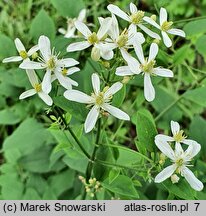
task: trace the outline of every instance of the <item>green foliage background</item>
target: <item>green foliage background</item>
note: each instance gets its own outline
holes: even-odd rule
[[[182,179],[179,183],[174,185],[168,180],[160,184],[154,184],[153,179],[159,168],[153,169],[156,165],[150,161],[158,161],[157,149],[154,144],[154,136],[159,132],[169,133],[171,120],[178,121],[182,126],[191,139],[197,140],[201,144],[202,149],[195,164],[194,172],[202,182],[206,183],[206,85],[206,16],[206,1],[180,0],[146,0],[138,2],[139,8],[157,14],[160,7],[164,7],[168,10],[171,20],[176,20],[175,25],[184,29],[187,35],[186,39],[175,39],[175,45],[169,50],[162,48],[159,54],[157,60],[161,65],[172,68],[175,75],[173,79],[167,79],[155,78],[156,99],[151,103],[144,102],[142,78],[134,79],[115,96],[113,103],[127,111],[132,118],[132,123],[121,122],[110,118],[101,138],[102,146],[98,149],[97,158],[94,169],[94,175],[104,188],[96,194],[96,199],[154,199],[206,199],[206,190],[196,192]],[[53,109],[49,109],[36,97],[27,100],[19,101],[18,97],[24,90],[30,87],[24,71],[18,68],[18,64],[4,64],[0,63],[0,142],[1,146],[0,159],[0,199],[90,199],[89,195],[85,197],[84,188],[77,176],[85,174],[88,160],[82,153],[68,130],[63,130],[62,123]],[[66,17],[76,17],[80,10],[85,7],[89,8],[88,21],[93,22],[98,26],[97,17],[109,15],[105,8],[111,2],[126,10],[130,0],[119,1],[55,0],[17,0],[15,1],[0,2],[0,59],[17,54],[13,41],[17,37],[21,39],[26,47],[36,44],[39,36],[43,34],[50,38],[57,51],[61,51],[61,56],[69,56],[80,60],[81,72],[72,76],[79,83],[80,89],[90,93],[90,76],[95,70],[99,70],[99,66],[89,58],[89,52],[67,54],[66,47],[72,40],[66,39],[56,31],[60,27],[66,27]],[[67,122],[90,154],[94,147],[95,138],[94,133],[85,136],[83,129],[83,125],[87,110],[82,106],[68,101],[61,96],[54,98],[55,105],[61,108],[61,112],[65,114]]]

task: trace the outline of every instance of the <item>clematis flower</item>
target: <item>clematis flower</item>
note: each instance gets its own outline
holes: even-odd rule
[[[160,30],[161,30],[162,38],[163,36],[163,41],[166,47],[170,47],[172,46],[172,42],[168,34],[177,35],[183,37],[185,37],[185,32],[179,29],[173,28],[171,28],[173,23],[172,21],[167,21],[167,12],[165,8],[161,8],[160,11],[160,17],[159,19],[160,25],[155,22],[154,20],[149,17],[145,17],[142,19],[155,27]]]
[[[124,120],[130,120],[130,118],[126,113],[115,107],[109,104],[114,94],[120,90],[123,86],[123,84],[119,82],[114,83],[111,87],[105,87],[102,92],[101,90],[100,92],[100,80],[98,74],[94,73],[93,73],[91,79],[92,77],[92,84],[94,92],[90,96],[84,93],[77,90],[69,90],[65,91],[64,96],[67,99],[72,101],[76,101],[76,102],[88,104],[89,107],[92,107],[90,111],[87,116],[84,126],[85,132],[87,133],[91,131],[94,127],[98,118],[98,117],[102,111],[105,111],[109,113],[117,118]]]
[[[38,39],[38,44],[40,51],[41,55],[40,62],[29,61],[25,61],[21,63],[20,68],[25,69],[46,69],[46,72],[43,79],[42,84],[42,88],[44,92],[48,93],[50,92],[52,87],[51,84],[52,79],[51,78],[52,72],[60,82],[61,85],[63,82],[63,86],[66,86],[68,83],[68,87],[69,89],[72,84],[78,85],[75,81],[73,82],[68,82],[72,80],[70,79],[62,79],[62,76],[60,75],[60,71],[65,68],[74,66],[75,65],[79,64],[80,63],[72,58],[58,59],[58,54],[54,54],[54,48],[52,51],[51,48],[50,41],[48,37],[44,36],[40,36],[39,41]]]
[[[155,137],[155,143],[162,153],[166,155],[170,160],[171,158],[172,165],[169,166],[165,168],[156,176],[154,182],[158,183],[162,182],[172,176],[174,173],[179,174],[185,178],[190,185],[194,190],[200,191],[203,189],[203,185],[201,181],[197,179],[193,173],[189,168],[188,170],[188,166],[192,166],[189,164],[195,155],[197,155],[201,148],[201,146],[199,145],[189,145],[185,152],[180,145],[180,143],[176,143],[174,151],[169,144],[165,141],[161,139],[158,138],[160,137]]]
[[[16,48],[19,54],[19,56],[15,56],[6,58],[1,62],[5,63],[12,62],[17,62],[22,61],[29,60],[29,57],[37,51],[39,50],[39,49],[38,45],[33,46],[28,52],[26,50],[23,44],[19,38],[17,38],[14,40]]]
[[[199,147],[200,149],[200,144],[195,141],[190,139],[185,139],[188,138],[184,135],[184,131],[182,130],[180,130],[180,126],[178,122],[172,121],[171,122],[171,127],[172,135],[174,136],[169,136],[161,134],[159,134],[155,137],[157,137],[159,141],[160,140],[167,142],[173,142],[177,143],[175,144],[180,143],[178,144],[183,143],[187,145],[194,145],[199,146],[198,149]]]
[[[82,9],[79,14],[77,18],[68,18],[67,21],[67,30],[66,30],[63,28],[59,28],[58,31],[62,34],[63,34],[65,38],[76,38],[79,36],[75,35],[76,30],[75,23],[74,25],[75,21],[79,20],[77,21],[83,22],[85,20],[86,16],[86,9]]]
[[[79,51],[83,50],[91,46],[93,46],[94,49],[91,51],[95,52],[99,52],[97,54],[103,58],[107,59],[107,58],[103,53],[104,50],[101,50],[101,45],[103,42],[108,31],[111,26],[111,18],[106,18],[101,24],[101,25],[97,33],[95,32],[91,32],[87,26],[84,23],[77,20],[76,22],[75,20],[75,27],[81,32],[85,39],[85,41],[77,42],[70,44],[67,48],[67,50],[68,52]]]
[[[161,39],[159,35],[156,33],[152,31],[143,25],[143,21],[144,15],[145,12],[137,9],[136,5],[132,3],[130,3],[130,14],[128,14],[121,10],[118,6],[111,4],[108,5],[107,8],[111,13],[116,15],[129,22],[130,23],[130,27],[133,33],[137,32],[137,26],[147,34],[151,37],[159,40]]]
[[[158,54],[158,46],[156,43],[152,43],[150,47],[149,53],[149,57],[147,58],[144,57],[142,46],[140,44],[136,43],[134,46],[135,52],[139,60],[139,61],[132,57],[127,57],[129,58],[125,59],[128,64],[128,66],[124,66],[116,68],[116,75],[122,76],[135,75],[136,75],[142,72],[144,75],[144,95],[146,100],[150,102],[154,100],[155,96],[155,90],[153,86],[151,81],[151,77],[152,75],[156,75],[164,77],[173,77],[173,73],[171,70],[160,67],[155,67],[155,63],[156,63],[155,59],[157,54]],[[133,66],[136,65],[138,66]]]
[[[42,90],[42,85],[43,84],[39,83],[38,78],[34,70],[26,70],[26,72],[28,76],[30,82],[33,88],[33,89],[28,90],[22,93],[19,97],[19,99],[24,99],[28,97],[32,96],[36,94],[38,94],[39,97],[49,106],[51,106],[53,102],[51,97],[46,93]]]
[[[130,58],[130,62],[132,61],[133,65],[134,63],[133,67],[137,67],[137,66],[130,55],[129,54],[127,50],[134,47],[132,46],[137,43],[140,44],[144,43],[145,41],[145,39],[142,33],[138,32],[136,32],[134,33],[131,28],[131,26],[127,29],[125,29],[120,33],[118,22],[115,16],[115,15],[112,14],[112,19],[111,29],[108,30],[108,36],[109,34],[110,38],[105,39],[106,44],[102,44],[102,48],[103,48],[108,51],[111,50],[118,48],[120,51],[123,58],[124,58],[126,62],[128,58]],[[111,54],[110,52],[110,58],[114,57],[113,56],[113,50]],[[100,22],[102,22],[102,19],[100,19]]]

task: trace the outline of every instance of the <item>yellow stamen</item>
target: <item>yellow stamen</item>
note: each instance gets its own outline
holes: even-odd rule
[[[96,105],[100,105],[99,106],[103,104],[104,102],[104,93],[102,92],[100,92],[99,95],[96,96]]]
[[[65,76],[67,75],[68,71],[65,67],[63,70],[62,68],[62,75]]]
[[[89,39],[87,39],[90,44],[94,44],[98,42],[98,38],[96,33],[94,32],[87,38]]]
[[[20,51],[19,54],[23,59],[29,58],[28,57],[28,56],[27,52],[23,50],[24,51]]]
[[[40,92],[42,90],[41,85],[42,84],[36,84],[35,83],[34,88],[36,91],[36,92]]]
[[[146,12],[139,10],[141,11],[137,11],[139,12],[133,14],[130,16],[131,22],[135,24],[139,24],[142,20],[143,16],[144,18],[144,13]]]
[[[169,21],[165,21],[165,23],[164,21],[161,27],[161,30],[164,31],[168,31],[171,27],[173,23],[172,21],[168,22]]]
[[[184,140],[187,136],[184,135],[184,131],[182,130],[181,129],[178,133],[173,136],[173,137],[176,142],[180,142]]]
[[[117,41],[118,48],[119,47],[123,47],[127,44],[128,40],[128,33],[127,29],[125,29],[118,38]]]
[[[52,70],[54,69],[56,64],[55,65],[55,61],[54,57],[52,57],[48,60],[47,64],[49,69]]]
[[[142,63],[141,68],[144,72],[152,74],[155,63],[155,60],[150,60],[152,61],[145,63],[147,64],[143,64]]]

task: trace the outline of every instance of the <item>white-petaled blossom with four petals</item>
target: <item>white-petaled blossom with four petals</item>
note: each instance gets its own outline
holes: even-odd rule
[[[150,102],[154,100],[155,96],[155,90],[151,81],[151,76],[154,75],[165,77],[173,77],[173,73],[171,70],[160,67],[155,67],[155,63],[156,63],[155,59],[158,53],[158,46],[156,43],[152,43],[150,47],[149,53],[149,57],[147,58],[144,57],[142,46],[140,44],[136,43],[134,46],[135,52],[139,60],[139,61],[132,57],[127,58],[126,61],[128,65],[129,66],[122,66],[117,68],[116,71],[116,75],[122,76],[135,75],[136,75],[142,72],[144,75],[144,95],[146,100]],[[139,65],[135,68],[134,65]]]
[[[24,99],[28,97],[32,96],[36,94],[38,94],[39,97],[49,106],[51,106],[53,102],[52,98],[46,93],[42,90],[42,86],[40,82],[39,84],[38,78],[34,70],[26,70],[26,72],[28,76],[30,82],[33,88],[33,89],[28,90],[22,93],[19,97],[19,99]]]
[[[81,22],[85,22],[84,21],[86,18],[86,9],[82,9],[79,14],[77,18],[67,18],[67,30],[66,30],[63,28],[59,28],[58,31],[62,34],[63,34],[65,38],[76,38],[79,36],[75,34],[76,30],[77,30],[74,23],[76,22],[74,21],[78,21],[77,20]]]
[[[165,141],[156,137],[155,138],[155,143],[162,153],[166,155],[170,160],[171,158],[172,165],[169,166],[165,168],[156,176],[154,182],[158,183],[162,182],[172,176],[174,173],[179,174],[184,177],[193,189],[197,191],[201,191],[203,189],[203,185],[201,181],[197,179],[193,173],[189,168],[188,170],[188,166],[192,166],[189,164],[193,157],[198,154],[202,146],[198,145],[189,145],[187,149],[184,151],[181,146],[180,143],[176,143],[174,151],[169,144]]]
[[[111,87],[105,87],[102,92],[100,89],[100,79],[98,75],[99,74],[93,73],[91,79],[92,77],[92,84],[94,92],[90,96],[84,93],[77,90],[69,90],[65,91],[64,96],[66,99],[77,102],[82,103],[88,104],[89,107],[92,107],[88,114],[85,122],[84,127],[86,133],[90,132],[95,126],[97,120],[101,112],[101,111],[105,111],[118,118],[122,120],[130,120],[130,117],[126,113],[119,109],[111,105],[110,104],[112,98],[114,94],[120,90],[123,86],[123,84],[119,82],[114,83]]]
[[[166,47],[171,47],[172,45],[172,41],[168,35],[168,34],[177,35],[183,37],[185,37],[185,32],[182,30],[174,28],[171,27],[173,23],[172,21],[168,21],[167,16],[167,12],[165,8],[161,8],[160,11],[160,16],[159,20],[160,24],[157,24],[152,18],[148,17],[144,17],[143,20],[160,30],[162,35],[163,41]]]
[[[19,54],[19,56],[14,56],[3,59],[2,63],[14,62],[25,61],[29,60],[29,57],[33,55],[33,54],[39,50],[39,49],[38,45],[33,46],[28,52],[26,50],[23,44],[19,38],[17,38],[14,40],[16,48]]]
[[[67,47],[67,51],[69,52],[80,51],[85,49],[91,46],[93,46],[92,53],[91,55],[97,55],[97,59],[100,57],[107,59],[107,56],[103,54],[105,50],[101,49],[101,45],[104,41],[108,31],[110,29],[111,25],[111,18],[109,17],[107,18],[105,18],[103,22],[101,24],[99,29],[97,33],[95,32],[91,32],[90,30],[84,23],[77,20],[76,22],[75,20],[75,27],[79,30],[77,31],[81,32],[85,40],[86,41],[76,42],[71,44]]]
[[[137,32],[137,26],[147,34],[151,37],[159,40],[161,39],[159,35],[156,33],[152,31],[143,25],[143,21],[144,15],[145,12],[137,9],[136,5],[132,3],[130,3],[130,14],[128,14],[121,10],[118,6],[111,4],[108,5],[107,8],[111,13],[116,15],[129,22],[130,24],[131,22],[129,29],[130,27],[133,33]]]
[[[55,76],[64,87],[70,89],[72,85],[78,86],[77,85],[79,84],[74,81],[67,77],[66,78],[67,73],[65,73],[64,69],[70,67],[77,65],[79,62],[72,58],[58,59],[58,54],[54,54],[54,49],[51,50],[51,47],[49,38],[43,35],[39,37],[38,44],[41,55],[41,58],[39,58],[40,62],[28,61],[24,61],[20,66],[20,68],[25,69],[46,69],[46,72],[43,79],[42,84],[42,88],[44,92],[48,93],[51,91],[52,87],[51,83],[52,81],[52,74]],[[64,80],[63,76],[65,76]]]
[[[145,39],[142,33],[138,32],[134,33],[130,27],[127,29],[125,29],[120,33],[118,22],[115,16],[115,15],[112,14],[112,16],[111,21],[112,19],[111,29],[109,29],[108,34],[111,37],[106,39],[105,40],[106,44],[102,44],[102,48],[104,48],[104,50],[107,50],[107,55],[111,57],[109,58],[113,58],[113,51],[112,50],[118,48],[120,51],[122,56],[125,60],[125,61],[129,58],[131,59],[130,62],[132,61],[134,69],[137,66],[131,57],[128,52],[128,49],[134,48],[134,44],[139,43],[137,44],[141,44],[145,42]],[[101,23],[103,19],[101,18],[99,19]],[[109,53],[109,51],[112,51],[112,52]]]
[[[160,140],[168,142],[183,143],[187,145],[194,145],[199,146],[198,148],[200,148],[200,143],[199,145],[199,143],[195,141],[190,139],[185,139],[188,138],[184,135],[184,131],[182,130],[180,130],[180,126],[178,122],[172,121],[171,122],[171,126],[172,136],[168,136],[163,134],[158,134],[156,137]]]

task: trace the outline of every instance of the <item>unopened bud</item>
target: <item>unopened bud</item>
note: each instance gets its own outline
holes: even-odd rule
[[[92,49],[91,56],[92,60],[97,61],[99,61],[100,57],[100,50],[98,48],[94,47]]]
[[[160,42],[160,40],[159,39],[155,39],[154,38],[153,43],[159,44]]]
[[[102,65],[106,68],[110,68],[110,63],[107,61],[102,61]]]
[[[155,14],[153,14],[150,18],[155,21],[156,21],[157,18]]]
[[[32,59],[34,60],[38,58],[38,53],[36,52],[35,51],[32,55]]]
[[[123,80],[122,81],[123,84],[127,84],[130,80],[130,77],[128,76],[124,76]]]
[[[175,174],[174,173],[171,177],[171,180],[173,184],[178,183],[178,182],[180,178]]]

